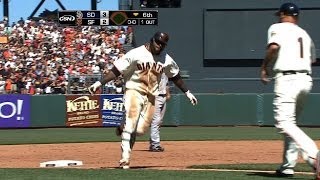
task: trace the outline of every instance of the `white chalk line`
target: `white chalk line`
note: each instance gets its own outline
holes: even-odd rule
[[[228,169],[184,169],[187,170],[202,171],[212,171],[227,172],[244,172],[259,173],[268,173],[273,174],[276,172],[274,171],[258,170],[244,170]],[[295,172],[295,174],[310,175],[314,175],[314,173],[312,172]]]
[[[147,169],[164,170],[170,170],[192,171],[208,171],[225,172],[239,172],[256,173],[265,173],[274,174],[275,172],[276,171],[260,170],[252,170],[248,169],[244,170],[230,169],[204,169],[186,168],[181,168],[171,167],[159,168],[154,167],[150,168],[144,168]],[[314,173],[312,172],[301,172],[295,171],[295,174],[306,175],[314,175]],[[101,169],[118,169],[120,168],[112,167],[101,167]],[[131,169],[139,169],[141,168],[134,167]]]

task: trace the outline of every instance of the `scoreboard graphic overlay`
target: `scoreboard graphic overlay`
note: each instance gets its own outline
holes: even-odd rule
[[[137,10],[115,11],[72,11],[66,10],[68,11],[58,11],[58,20],[60,25],[69,26],[112,26],[145,25],[158,25],[158,10],[141,11]]]

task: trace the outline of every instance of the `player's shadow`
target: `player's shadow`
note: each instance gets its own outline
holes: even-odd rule
[[[134,169],[158,169],[156,168],[167,167],[165,166],[130,166],[130,169],[127,170]],[[118,166],[114,167],[100,167],[100,169],[123,169],[118,167]]]
[[[249,176],[252,176],[252,178],[255,176],[266,177],[284,179],[304,179],[306,178],[294,177],[296,176],[290,177],[280,177],[274,173],[262,172],[251,172],[246,174]]]
[[[146,149],[137,149],[133,151],[141,151],[148,152],[150,150]]]
[[[164,151],[151,151],[148,149],[136,149],[138,150],[133,150],[136,151],[146,152],[155,153],[164,153]]]
[[[130,166],[130,169],[155,169],[163,167],[166,167],[164,166]]]

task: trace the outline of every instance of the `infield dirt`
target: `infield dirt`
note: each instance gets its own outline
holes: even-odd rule
[[[216,164],[260,163],[280,163],[282,160],[282,141],[163,141],[162,144],[165,148],[164,152],[148,152],[149,142],[137,142],[132,152],[131,168],[168,169],[185,169],[189,166],[193,165]],[[1,155],[0,168],[39,168],[40,162],[56,160],[80,160],[84,162],[82,168],[117,168],[120,157],[120,142],[101,142],[97,143],[76,143],[54,144],[9,145],[1,145],[0,148]],[[318,140],[318,145],[320,145]]]

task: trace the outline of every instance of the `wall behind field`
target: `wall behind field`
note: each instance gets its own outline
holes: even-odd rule
[[[123,99],[121,94],[97,95],[80,94],[76,95],[35,95],[35,96],[15,94],[16,95],[0,95],[0,128],[32,128],[55,127],[112,127],[120,125],[124,118]],[[235,93],[217,94],[201,93],[196,95],[199,102],[197,106],[192,106],[188,99],[182,94],[176,94],[172,96],[168,104],[164,119],[163,125],[168,126],[181,126],[190,125],[203,126],[238,125],[261,126],[271,126],[274,124],[272,107],[273,95],[272,93],[259,94],[255,93]],[[308,98],[305,110],[297,122],[299,125],[310,126],[319,126],[318,113],[318,106],[320,99],[320,93],[312,93]]]
[[[278,0],[261,0],[257,1],[249,0],[236,1],[232,0],[203,0],[199,1],[191,0],[181,0],[181,8],[157,8],[159,17],[158,26],[135,26],[135,40],[137,45],[141,45],[151,37],[155,31],[164,31],[169,33],[170,37],[169,45],[167,48],[168,52],[175,60],[179,65],[181,69],[189,72],[190,78],[188,85],[192,91],[204,93],[265,93],[272,92],[273,85],[263,86],[259,80],[259,67],[264,56],[267,32],[269,26],[279,20],[273,14],[284,1]],[[317,47],[320,46],[320,24],[316,22],[320,14],[320,1],[316,0],[310,0],[306,1],[290,1],[296,3],[301,9],[300,25],[307,30],[312,37]],[[320,92],[320,79],[319,62],[313,68],[313,76],[316,81],[312,92]],[[133,9],[144,9],[139,6],[139,1],[133,1]],[[320,58],[320,53],[319,48],[317,48],[317,57]]]

